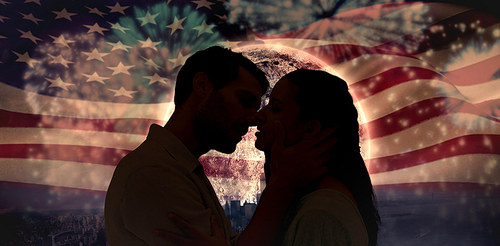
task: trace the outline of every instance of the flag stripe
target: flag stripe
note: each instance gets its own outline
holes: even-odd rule
[[[369,122],[363,125],[370,131],[370,139],[373,139],[393,134],[410,128],[416,125],[436,117],[453,113],[462,113],[473,114],[479,117],[485,117],[479,113],[475,105],[458,99],[446,97],[439,97],[421,101],[405,107],[376,120]],[[489,118],[489,119],[500,123],[500,120],[493,118]]]
[[[369,146],[369,159],[377,158],[405,153],[432,146],[445,141],[467,135],[486,134],[500,135],[497,130],[500,126],[499,122],[494,121],[483,118],[478,118],[476,115],[464,113],[454,113],[433,118],[410,128],[391,135],[365,141],[365,145]]]
[[[369,97],[381,92],[396,85],[413,80],[419,79],[420,80],[441,80],[449,83],[449,81],[445,79],[438,73],[434,71],[427,69],[419,67],[398,67],[383,72],[379,74],[366,79],[362,80],[350,85],[351,90],[355,97],[358,101]]]
[[[65,145],[72,145],[87,146],[122,149],[133,150],[147,137],[144,135],[121,133],[114,133],[78,130],[57,129],[43,128],[11,128],[5,127],[0,129],[0,134],[3,138],[0,138],[0,144],[42,144]]]
[[[485,59],[481,61],[477,61],[470,65],[450,71],[446,72],[445,76],[456,85],[461,87],[470,86],[490,81],[492,80],[492,76],[499,70],[498,64],[500,64],[500,54],[493,57]]]
[[[413,80],[395,86],[369,97],[355,103],[355,105],[359,110],[364,115],[366,122],[374,121],[397,111],[401,109],[412,105],[421,101],[444,97],[453,98],[459,100],[466,100],[457,90],[454,86],[446,82],[435,80]],[[436,90],[435,88],[440,88],[440,90]],[[414,92],[418,90],[418,94]]]
[[[405,153],[373,159],[365,160],[370,174],[378,173],[397,170],[419,165],[455,156],[471,154],[496,154],[500,156],[500,135],[488,135],[467,135],[456,138],[428,147]]]
[[[35,127],[42,128],[50,128],[74,130],[101,131],[120,133],[126,133],[144,135],[148,134],[149,126],[152,124],[164,125],[164,121],[159,120],[139,119],[88,119],[56,116],[38,115],[19,113],[3,110],[0,109],[0,113],[2,117],[0,120],[0,127],[11,127],[28,128],[26,127],[35,128]]]
[[[4,144],[0,146],[3,151],[0,154],[0,158],[15,158],[38,159],[63,161],[87,163],[92,164],[111,165],[116,166],[121,159],[127,154],[131,152],[130,150],[126,150],[113,148],[108,148],[88,146],[63,145],[45,144]]]
[[[117,103],[99,102],[62,98],[47,96],[23,90],[17,88],[0,82],[0,109],[13,112],[32,114],[57,116],[90,119],[104,119],[137,118],[157,120],[167,120],[174,108],[173,103],[145,104],[135,104]]]
[[[446,158],[416,166],[406,168],[388,172],[378,173],[371,175],[371,180],[374,185],[430,182],[465,182],[485,184],[491,184],[500,185],[500,181],[498,178],[500,174],[500,165],[498,165],[500,159],[500,155],[482,154],[472,154],[470,155],[463,155]]]
[[[491,81],[479,84],[472,85],[466,86],[455,86],[470,102],[475,103],[480,103],[484,101],[487,101],[496,99],[500,99],[500,79],[496,79]]]

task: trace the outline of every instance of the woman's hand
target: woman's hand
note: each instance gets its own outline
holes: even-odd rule
[[[209,236],[203,233],[176,215],[169,212],[168,216],[171,221],[181,230],[185,233],[185,236],[181,236],[176,234],[159,229],[154,229],[153,234],[177,245],[182,246],[227,246],[229,245],[219,225],[218,224],[214,215],[212,215],[210,219],[212,231],[212,236]]]
[[[306,185],[312,181],[324,176],[328,171],[328,167],[321,166],[330,158],[329,151],[336,143],[336,138],[327,139],[334,131],[334,129],[327,129],[320,131],[317,135],[310,139],[301,141],[291,146],[285,147],[284,143],[286,133],[281,121],[275,121],[275,136],[274,143],[271,150],[271,161],[270,165],[271,171],[271,175],[269,183],[281,187],[295,190]]]

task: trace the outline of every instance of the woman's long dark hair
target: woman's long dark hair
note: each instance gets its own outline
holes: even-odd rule
[[[337,139],[335,146],[331,151],[331,158],[326,164],[330,169],[329,175],[335,178],[345,185],[350,191],[354,197],[368,233],[370,246],[376,245],[380,221],[380,217],[376,205],[376,199],[370,177],[360,152],[359,135],[358,113],[355,107],[346,82],[340,78],[323,71],[315,70],[299,69],[284,76],[294,85],[296,100],[300,106],[299,121],[312,120],[319,120],[323,128],[336,127],[336,130],[334,134]]]

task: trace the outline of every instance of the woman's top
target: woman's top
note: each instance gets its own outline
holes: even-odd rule
[[[354,202],[341,193],[331,189],[320,189],[309,194],[301,198],[294,209],[292,206],[285,218],[283,226],[287,228],[282,245],[285,246],[303,246],[338,245],[364,246],[368,245],[369,239],[363,220]]]

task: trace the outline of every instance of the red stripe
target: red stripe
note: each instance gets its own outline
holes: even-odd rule
[[[424,80],[431,79],[444,81],[449,83],[442,75],[435,71],[430,70],[425,68],[415,67],[396,67],[383,72],[379,74],[365,79],[350,85],[351,90],[355,97],[354,100],[357,101],[367,98],[383,91],[396,85],[406,82],[419,79]]]
[[[8,144],[4,145],[0,145],[0,158],[18,158],[51,160],[77,162],[95,164],[116,166],[123,157],[132,151],[125,150],[99,147],[64,145],[32,144]],[[251,180],[261,180],[261,176],[263,172],[263,163],[241,159],[205,156],[201,156],[199,160],[205,170],[206,176],[213,177],[230,179]]]
[[[500,68],[500,55],[498,55],[487,59],[459,69],[447,72],[445,76],[457,86],[465,86],[478,84],[490,81],[494,76],[494,75]]]
[[[368,129],[370,139],[379,138],[399,132],[436,117],[452,113],[467,113],[476,115],[479,117],[485,117],[496,122],[500,122],[500,120],[481,114],[483,111],[478,109],[478,107],[472,104],[462,100],[454,98],[438,97],[440,98],[432,98],[415,103],[378,119],[366,123],[363,127]]]
[[[155,123],[162,125],[165,123],[164,121],[149,119],[89,119],[55,116],[40,115],[14,112],[0,109],[0,127],[25,127],[48,128],[52,128],[78,130],[101,131],[110,132],[125,133],[147,135],[150,125]]]
[[[373,54],[382,55],[405,56],[405,57],[414,58],[414,57],[408,55],[404,52],[392,49],[388,49],[384,47],[370,47],[352,44],[333,44],[329,45],[325,45],[307,48],[301,50],[308,53],[323,61],[329,66],[341,63],[346,62],[359,57],[363,55],[368,55]]]
[[[469,135],[456,138],[431,146],[421,149],[405,153],[384,157],[366,160],[365,161],[368,167],[369,173],[372,174],[402,169],[419,165],[442,159],[461,155],[472,154],[500,154],[500,135],[486,134],[484,135]]]
[[[5,144],[0,146],[0,158],[16,158],[37,159],[50,160],[65,161],[86,163],[116,166],[123,157],[131,151],[127,150],[109,148],[86,146],[64,145],[38,144]]]

